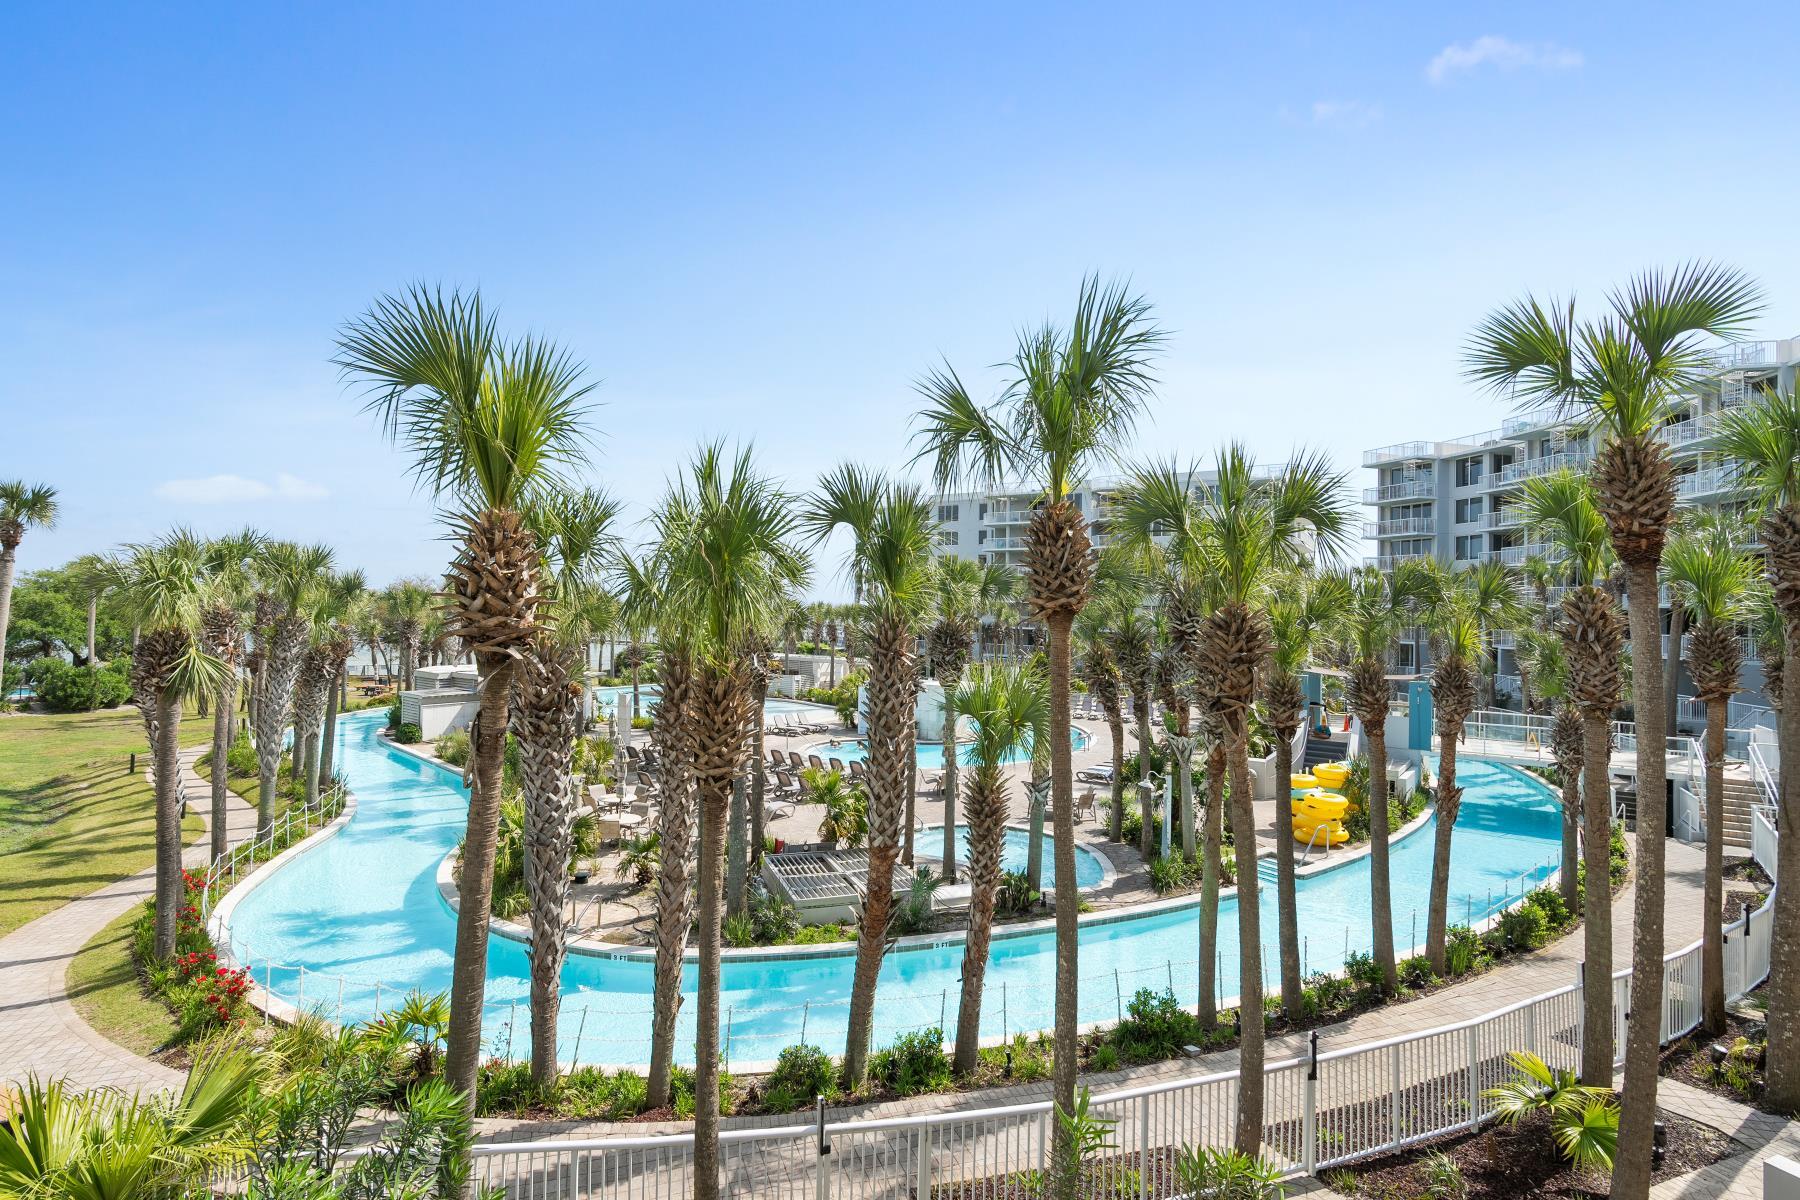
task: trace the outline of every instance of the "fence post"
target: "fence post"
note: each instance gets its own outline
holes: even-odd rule
[[[932,1127],[929,1123],[918,1126],[915,1155],[916,1183],[915,1197],[926,1198],[931,1195],[931,1154],[930,1139]]]
[[[1470,1128],[1475,1128],[1478,1123],[1480,1108],[1479,1050],[1479,1026],[1472,1024],[1467,1028],[1467,1045],[1469,1060],[1468,1085],[1469,1122]]]
[[[826,1135],[825,1108],[827,1103],[823,1097],[818,1097],[816,1107],[816,1143],[815,1200],[830,1200],[831,1192],[831,1174],[830,1170],[831,1146]]]
[[[940,1000],[940,1018],[938,1024],[940,1036],[944,1030],[947,1007],[947,988],[941,991]]]
[[[1119,973],[1116,968],[1114,972],[1115,984],[1115,993],[1117,1017],[1121,1022],[1123,1018],[1122,997],[1122,993]]]
[[[802,1027],[800,1041],[802,1045],[806,1044],[806,1035],[810,1011],[810,999],[803,1004],[803,1010]]]
[[[1003,1042],[1010,1042],[1007,988],[1007,982],[1003,979],[1001,985],[1002,1001]]]
[[[1402,1089],[1401,1084],[1402,1073],[1401,1068],[1400,1045],[1396,1043],[1390,1050],[1390,1142],[1397,1146],[1401,1138],[1402,1127],[1400,1099]]]
[[[1309,1035],[1309,1063],[1303,1086],[1302,1141],[1302,1166],[1305,1173],[1311,1176],[1317,1169],[1317,1133],[1318,1034],[1316,1030]]]
[[[1150,1200],[1152,1181],[1150,1167],[1150,1096],[1146,1094],[1139,1097],[1138,1141],[1139,1151],[1139,1186],[1141,1200]]]
[[[735,1012],[735,1004],[727,1007],[724,1042],[724,1068],[727,1073],[730,1069],[732,1034]]]

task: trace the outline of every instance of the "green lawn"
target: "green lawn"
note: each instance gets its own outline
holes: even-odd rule
[[[292,758],[290,752],[284,751],[281,756],[277,773],[276,799],[273,814],[277,819],[298,800],[303,791],[303,782],[291,779]],[[258,806],[260,797],[260,780],[256,774],[242,775],[234,773],[228,776],[227,788],[254,809]],[[195,766],[196,773],[209,782],[212,778],[211,754],[201,755]]]
[[[142,909],[136,905],[97,934],[71,961],[66,978],[71,1001],[84,1020],[103,1036],[134,1053],[146,1056],[173,1041],[180,1025],[166,1004],[144,992],[132,961],[132,924]]]
[[[0,936],[78,897],[154,864],[154,798],[142,774],[148,746],[136,708],[126,706],[94,713],[0,717]],[[210,723],[192,719],[183,722],[183,741],[190,745],[210,737]],[[188,841],[203,829],[197,817],[183,823]],[[128,756],[137,751],[139,773],[128,772]]]

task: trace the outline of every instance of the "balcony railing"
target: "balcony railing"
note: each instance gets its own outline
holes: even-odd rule
[[[1489,511],[1483,521],[1483,527],[1487,529],[1509,528],[1521,524],[1523,518],[1518,506],[1508,505]]]
[[[1363,490],[1364,504],[1375,504],[1407,499],[1430,498],[1434,495],[1434,482],[1428,478],[1419,478],[1406,480]]]
[[[1705,356],[1715,370],[1734,370],[1777,365],[1780,361],[1779,351],[1781,343],[1771,340],[1730,343],[1706,352]]]
[[[986,542],[982,543],[979,548],[984,550],[993,549],[1001,550],[1024,549],[1028,540],[1024,538],[1002,538],[990,537]]]
[[[1371,538],[1387,538],[1403,536],[1428,535],[1435,533],[1435,517],[1415,517],[1381,522],[1369,522],[1364,524],[1364,536]]]
[[[1363,467],[1373,467],[1389,462],[1413,459],[1427,459],[1435,457],[1435,443],[1423,441],[1411,441],[1365,451],[1363,458]]]
[[[1554,408],[1542,408],[1506,419],[1502,424],[1501,431],[1503,437],[1515,437],[1528,431],[1554,425],[1559,419]]]
[[[1508,566],[1522,566],[1529,557],[1538,556],[1547,556],[1552,549],[1548,544],[1529,544],[1512,546],[1488,551],[1483,555],[1483,561],[1497,561]]]
[[[1494,478],[1494,482],[1502,484],[1509,483],[1581,465],[1588,457],[1584,454],[1570,451],[1547,454],[1514,462],[1502,468]]]
[[[1398,555],[1369,556],[1363,559],[1364,566],[1377,568],[1384,571],[1393,569],[1397,563],[1404,561],[1425,559],[1431,557],[1426,554],[1402,554]]]
[[[1720,466],[1702,470],[1678,478],[1678,497],[1691,498],[1732,489],[1737,485],[1737,470],[1735,466]]]

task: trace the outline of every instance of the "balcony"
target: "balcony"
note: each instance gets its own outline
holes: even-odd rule
[[[1730,343],[1712,350],[1704,352],[1703,356],[1714,370],[1725,371],[1777,366],[1780,362],[1780,342],[1771,340]]]
[[[1483,561],[1496,561],[1508,566],[1522,566],[1529,557],[1538,556],[1547,556],[1552,548],[1546,544],[1530,544],[1499,548],[1485,552],[1482,557]]]
[[[1490,511],[1484,516],[1482,527],[1490,530],[1510,528],[1520,525],[1523,519],[1520,508],[1516,505],[1506,505]]]
[[[1720,466],[1706,469],[1678,477],[1677,495],[1681,499],[1691,499],[1734,489],[1737,483],[1737,471],[1735,466]]]
[[[1559,420],[1554,407],[1545,407],[1511,417],[1504,421],[1501,428],[1501,435],[1506,438],[1513,438],[1531,431],[1556,425]]]
[[[1428,477],[1411,479],[1364,490],[1363,497],[1365,504],[1377,504],[1410,499],[1428,499],[1434,497],[1435,487],[1433,480]]]
[[[987,515],[981,519],[983,525],[1021,525],[1029,523],[1034,510],[1028,507],[1020,508],[1006,508],[990,507]]]
[[[1374,567],[1383,571],[1390,571],[1401,561],[1429,559],[1430,555],[1423,554],[1403,554],[1399,555],[1370,556],[1363,559],[1363,566],[1368,567]]]
[[[1363,456],[1363,467],[1376,467],[1386,463],[1411,460],[1431,459],[1435,457],[1435,443],[1423,441],[1412,441],[1366,451]]]
[[[979,548],[985,550],[1023,550],[1027,544],[1027,539],[1018,537],[991,537],[981,544]]]
[[[1588,457],[1585,453],[1569,452],[1559,452],[1520,460],[1503,467],[1493,478],[1494,484],[1506,484],[1550,473],[1567,468],[1572,469],[1585,463]]]
[[[1388,538],[1406,536],[1430,535],[1435,533],[1435,517],[1416,517],[1389,521],[1364,523],[1364,536],[1370,538]]]

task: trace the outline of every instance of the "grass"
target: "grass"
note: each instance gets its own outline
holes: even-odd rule
[[[178,1033],[179,1023],[167,1005],[144,991],[132,959],[133,924],[142,910],[136,905],[97,933],[70,962],[66,982],[73,1006],[85,1021],[104,1037],[137,1054],[147,1056],[172,1042]]]
[[[284,750],[279,761],[276,778],[276,798],[272,816],[277,820],[297,801],[304,789],[304,782],[291,779],[292,753]],[[231,771],[228,776],[227,787],[252,808],[258,807],[260,798],[259,774]],[[209,782],[212,778],[211,752],[201,755],[195,764],[195,772]]]
[[[154,795],[143,776],[148,746],[136,708],[126,706],[89,713],[0,718],[0,936],[81,896],[154,864]],[[190,745],[210,738],[210,724],[190,719],[183,724],[183,741]],[[184,820],[184,841],[197,837],[203,827],[196,815]],[[128,771],[129,754],[138,752],[138,773]]]

